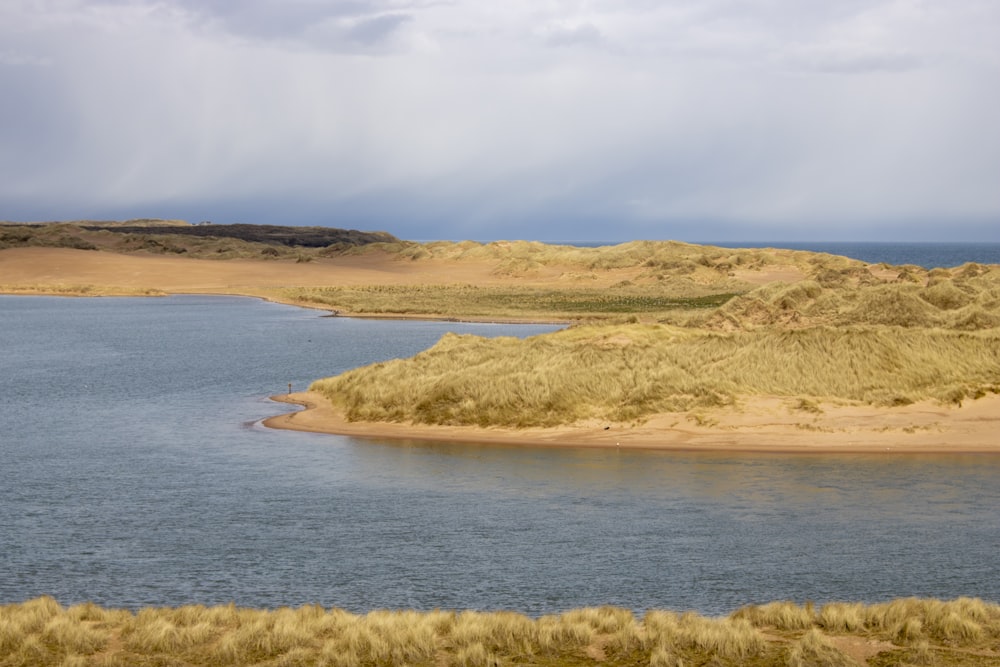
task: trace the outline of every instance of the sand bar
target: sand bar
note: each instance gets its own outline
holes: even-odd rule
[[[994,395],[963,403],[963,407],[947,407],[929,401],[891,409],[857,405],[824,405],[822,414],[802,414],[790,409],[791,400],[783,398],[755,398],[742,401],[740,407],[699,414],[697,421],[684,412],[658,415],[638,426],[597,422],[550,428],[488,428],[346,421],[323,396],[311,391],[271,396],[276,401],[306,407],[302,410],[269,418],[263,422],[267,427],[365,438],[503,444],[508,445],[651,449],[685,451],[718,451],[826,453],[1000,453],[1000,396]]]

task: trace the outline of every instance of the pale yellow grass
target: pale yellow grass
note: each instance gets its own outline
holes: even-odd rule
[[[821,270],[840,271],[849,268],[863,273],[864,262],[826,254],[780,249],[736,249],[671,241],[653,241],[643,240],[599,247],[581,247],[554,245],[528,241],[499,241],[483,244],[468,241],[427,243],[375,244],[349,249],[349,253],[389,252],[413,261],[486,261],[495,265],[497,274],[522,275],[540,274],[550,267],[570,267],[579,272],[600,272],[615,269],[638,269],[635,279],[662,279],[666,277],[689,276],[695,281],[714,280],[720,275],[730,277],[777,270],[784,276],[804,276]]]
[[[581,326],[524,340],[447,334],[434,347],[411,358],[376,364],[312,383],[311,390],[324,395],[351,420],[430,424],[527,427],[568,424],[590,419],[623,422],[645,419],[655,414],[731,405],[744,396],[812,397],[884,405],[901,405],[927,399],[953,404],[1000,391],[1000,331],[964,332],[886,327],[825,328],[715,333],[655,325]]]
[[[1000,606],[965,597],[950,601],[907,599],[872,605],[832,603],[819,609],[785,602],[741,609],[726,618],[708,618],[692,613],[652,610],[638,618],[628,610],[612,607],[578,609],[534,619],[514,612],[376,610],[363,615],[313,606],[268,611],[227,606],[210,607],[148,608],[135,613],[100,608],[90,604],[66,608],[48,597],[0,607],[0,665],[40,666],[45,665],[318,665],[343,667],[471,665],[477,667],[520,664],[559,667],[589,664],[616,665],[851,665],[877,656],[879,665],[920,658],[944,659],[948,665],[992,665],[1000,656]],[[829,622],[848,606],[860,620],[849,630]]]
[[[1000,326],[1000,267],[970,264],[955,269],[906,274],[910,279],[897,278],[889,282],[870,280],[861,282],[833,281],[823,277],[791,283],[776,282],[756,289],[733,299],[716,311],[701,314],[687,324],[725,330],[763,328],[801,328],[820,325],[842,326],[861,325],[881,325],[911,328],[946,328],[960,330],[980,330]]]

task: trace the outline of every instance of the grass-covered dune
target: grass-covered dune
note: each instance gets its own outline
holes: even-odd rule
[[[457,242],[444,241],[424,243],[401,241],[393,243],[373,243],[343,249],[344,256],[383,255],[412,266],[428,266],[481,264],[490,266],[489,276],[495,281],[513,279],[522,285],[548,284],[619,289],[651,288],[655,293],[676,297],[692,297],[725,292],[742,292],[758,284],[772,280],[771,274],[795,277],[843,276],[843,280],[879,282],[884,267],[871,267],[858,260],[821,253],[769,248],[736,249],[671,241],[636,241],[597,247],[554,245],[531,241]]]
[[[912,328],[940,328],[962,330],[990,329],[1000,326],[1000,268],[968,264],[954,269],[904,270],[893,280],[848,280],[853,271],[823,271],[812,278],[791,283],[775,282],[755,289],[726,302],[719,310],[690,323],[717,329],[796,328],[819,325],[847,326],[856,325],[882,325]]]
[[[748,396],[796,397],[821,401],[846,401],[881,406],[905,405],[928,399],[951,405],[1000,391],[1000,267],[969,266],[926,272],[918,279],[850,280],[856,270],[793,283],[774,282],[724,301],[720,306],[677,301],[673,309],[635,323],[582,325],[525,340],[446,335],[436,346],[412,358],[376,364],[315,382],[310,389],[325,396],[352,421],[516,427],[565,425],[593,418],[618,422],[640,421],[655,414],[731,405]]]
[[[667,276],[689,275],[696,279],[728,274],[738,270],[757,270],[776,265],[793,265],[808,272],[814,269],[837,270],[848,268],[860,271],[864,262],[822,253],[766,248],[730,248],[673,241],[638,240],[613,245],[588,247],[549,244],[535,241],[496,241],[487,243],[442,241],[423,243],[404,241],[355,247],[344,251],[354,254],[389,252],[409,261],[497,261],[496,274],[534,275],[551,266],[571,266],[582,270],[597,271],[615,269],[640,268],[639,279],[661,279]]]
[[[268,611],[227,606],[210,607],[148,608],[135,613],[87,604],[64,607],[48,596],[19,604],[0,606],[0,666],[232,666],[401,667],[490,667],[508,665],[566,667],[582,665],[673,667],[682,665],[753,666],[1000,665],[1000,606],[977,599],[961,598],[950,601],[908,598],[879,604],[831,603],[819,607],[783,602],[742,608],[725,618],[708,618],[691,613],[651,610],[637,617],[631,611],[613,607],[587,608],[534,619],[514,612],[376,611],[361,615],[313,606]]]
[[[902,405],[929,398],[952,403],[1000,391],[1000,329],[972,332],[884,327],[866,327],[714,332],[659,325],[580,326],[526,339],[446,335],[434,347],[411,358],[379,363],[315,382],[310,389],[327,397],[352,420],[488,426],[553,426],[592,418],[621,422],[640,420],[653,414],[732,404],[742,396],[777,396],[860,402],[879,405]]]

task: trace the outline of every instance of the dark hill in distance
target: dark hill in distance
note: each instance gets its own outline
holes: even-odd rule
[[[191,257],[222,259],[242,258],[293,259],[308,261],[315,257],[330,256],[362,246],[378,243],[400,243],[398,238],[386,232],[320,227],[298,227],[275,225],[205,223],[194,225],[178,220],[134,219],[125,221],[79,220],[67,222],[34,222],[30,223],[0,222],[0,249],[23,247],[59,247],[83,250],[100,250],[117,253],[182,254]]]
[[[222,238],[233,238],[250,242],[276,244],[292,247],[325,247],[335,244],[362,245],[370,243],[399,241],[396,237],[386,232],[369,232],[323,227],[296,227],[276,225],[243,224],[158,225],[152,224],[131,226],[127,224],[99,225],[84,224],[80,226],[91,231],[106,230],[121,234],[156,234]]]

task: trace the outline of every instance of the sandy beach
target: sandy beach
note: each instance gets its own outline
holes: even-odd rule
[[[802,415],[790,409],[793,401],[786,398],[747,398],[737,407],[699,413],[697,420],[687,413],[660,414],[637,426],[593,422],[553,428],[516,429],[363,422],[349,422],[322,396],[311,391],[271,396],[272,400],[306,408],[263,420],[267,427],[379,439],[489,443],[511,445],[619,448],[689,451],[711,451],[847,453],[1000,453],[1000,396],[992,395],[953,408],[929,402],[891,408],[854,405],[823,405],[821,414]]]

